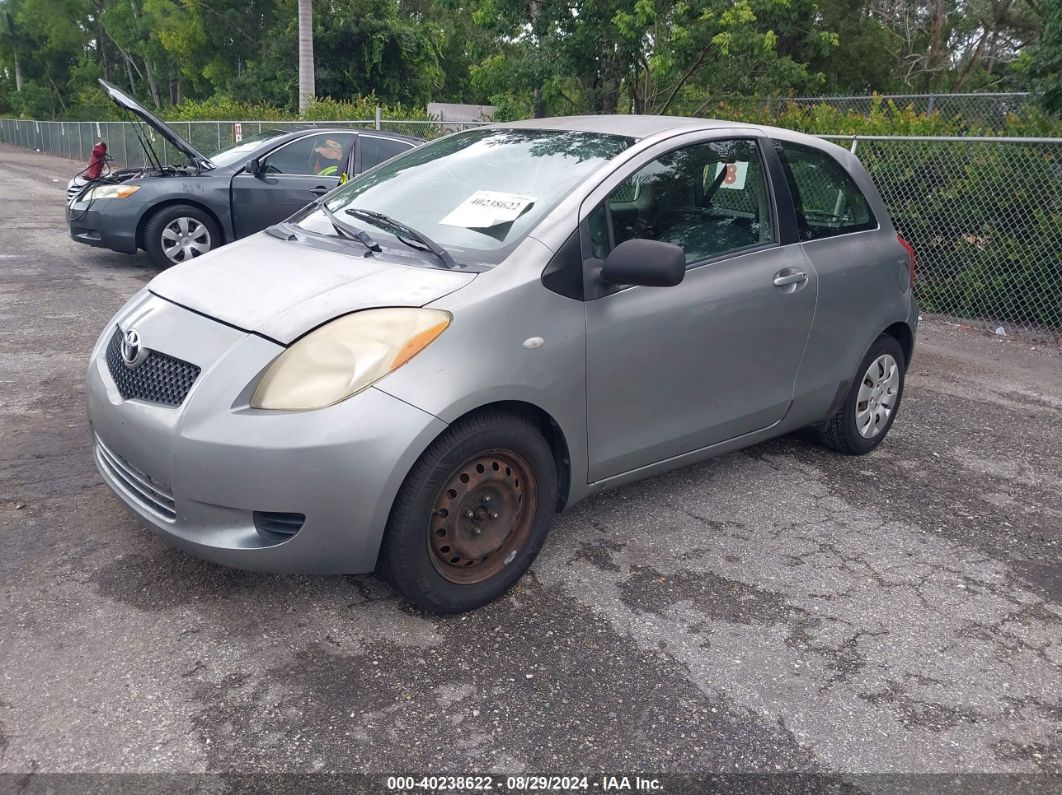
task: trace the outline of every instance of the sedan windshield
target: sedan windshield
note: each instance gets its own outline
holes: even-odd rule
[[[275,130],[269,130],[245,137],[241,141],[220,150],[209,156],[210,162],[217,167],[224,167],[240,163],[245,160],[266,141],[285,134],[281,131]]]
[[[326,200],[332,214],[353,220],[352,215],[380,241],[395,240],[408,245],[410,236],[402,233],[396,223],[435,243],[460,263],[495,264],[501,261],[561,199],[592,172],[632,144],[631,138],[581,132],[491,128],[457,133],[404,154],[346,184]],[[334,235],[334,228],[316,205],[312,206],[292,220],[305,230]]]

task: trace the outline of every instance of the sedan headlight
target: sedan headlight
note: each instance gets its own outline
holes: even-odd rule
[[[137,192],[141,186],[133,185],[101,185],[91,189],[80,199],[83,201],[90,201],[98,199],[119,198],[127,198]]]
[[[280,410],[305,410],[321,408],[347,399],[404,364],[441,334],[451,322],[451,315],[444,311],[414,308],[389,308],[361,311],[339,318],[304,336],[276,358],[267,369],[249,402],[253,408]]]

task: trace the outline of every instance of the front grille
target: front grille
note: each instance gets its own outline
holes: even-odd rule
[[[300,513],[265,512],[253,511],[253,520],[256,530],[263,539],[271,543],[280,543],[289,539],[298,533],[304,524],[306,519],[305,515]]]
[[[68,185],[67,192],[67,204],[71,205],[86,186],[88,184],[84,179],[77,177]]]
[[[110,374],[123,398],[143,400],[177,407],[183,402],[200,372],[198,366],[153,350],[149,352],[143,362],[132,368],[125,365],[121,355],[123,333],[120,328],[116,328],[106,350],[106,360]]]
[[[174,498],[169,488],[135,469],[107,447],[97,436],[95,450],[97,462],[101,469],[122,487],[130,497],[144,508],[169,521],[173,521],[176,517]]]

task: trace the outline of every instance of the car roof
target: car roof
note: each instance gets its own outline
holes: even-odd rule
[[[496,125],[497,127],[542,130],[574,131],[625,136],[640,139],[686,132],[707,131],[717,129],[745,129],[760,132],[772,137],[825,149],[839,149],[834,145],[817,137],[782,128],[725,120],[656,115],[612,114],[557,117],[531,119]]]

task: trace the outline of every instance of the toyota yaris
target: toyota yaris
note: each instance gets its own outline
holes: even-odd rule
[[[593,493],[804,428],[844,454],[866,454],[882,442],[897,414],[915,337],[914,253],[896,232],[868,174],[851,153],[815,138],[779,129],[705,120],[628,116],[533,120],[457,133],[406,153],[336,189],[281,224],[162,273],[122,308],[104,330],[92,354],[86,390],[96,462],[104,480],[153,531],[193,554],[230,566],[274,572],[368,572],[381,567],[412,602],[436,613],[468,610],[498,597],[529,568],[557,513]]]

